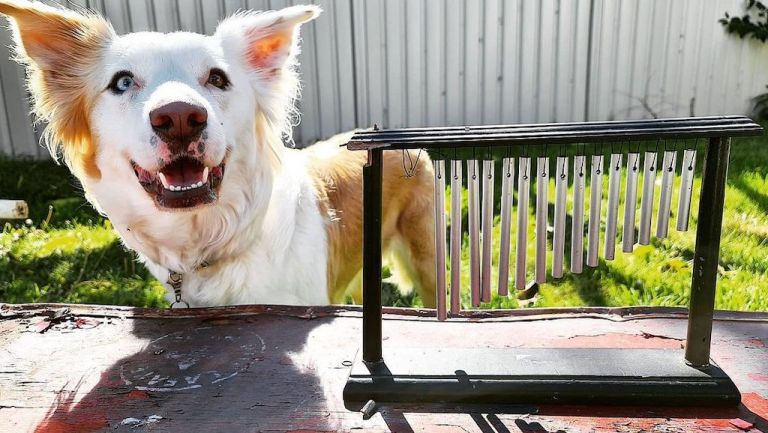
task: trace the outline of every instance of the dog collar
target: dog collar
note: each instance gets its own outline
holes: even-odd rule
[[[184,307],[186,308],[190,308],[190,304],[182,299],[182,294],[183,274],[169,269],[169,272],[167,283],[172,287],[175,296],[175,300],[170,307],[171,309]],[[197,270],[210,266],[209,262],[204,260],[194,269]]]
[[[183,282],[183,274],[170,269],[168,278],[167,283],[173,288],[175,296],[175,301],[171,304],[170,309],[179,308],[183,305],[187,308],[190,307],[188,303],[182,299],[181,291],[181,287]]]

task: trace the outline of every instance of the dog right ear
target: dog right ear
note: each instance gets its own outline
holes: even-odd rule
[[[0,13],[9,16],[18,61],[27,67],[29,89],[33,96],[37,116],[48,123],[46,134],[49,148],[55,157],[61,149],[67,162],[76,174],[82,173],[98,178],[99,172],[95,165],[95,151],[88,120],[90,103],[97,92],[93,77],[104,50],[116,35],[109,23],[101,17],[83,14],[34,2],[2,0],[0,4]]]
[[[226,47],[235,47],[247,68],[257,73],[265,80],[279,79],[280,73],[283,68],[291,65],[291,60],[298,53],[298,32],[300,25],[316,18],[321,12],[319,7],[312,5],[288,7],[278,11],[258,12],[243,12],[230,17],[221,22],[216,31],[216,36],[223,41]]]
[[[218,39],[228,59],[244,68],[258,104],[258,109],[279,134],[290,137],[295,114],[293,102],[298,96],[299,82],[296,71],[296,58],[299,51],[299,29],[301,25],[317,17],[322,10],[314,5],[296,5],[276,11],[258,12],[248,11],[238,13],[222,21],[213,36]]]

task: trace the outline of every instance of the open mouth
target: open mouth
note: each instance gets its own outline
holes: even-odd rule
[[[188,156],[180,156],[162,167],[155,173],[145,170],[131,160],[132,166],[140,184],[154,199],[158,207],[170,209],[185,209],[212,203],[217,200],[217,194],[224,172],[225,162],[213,167],[207,167],[198,159]]]

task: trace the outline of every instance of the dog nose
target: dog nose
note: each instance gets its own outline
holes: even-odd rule
[[[202,131],[207,126],[207,112],[205,108],[200,106],[180,101],[175,101],[152,110],[149,114],[151,125],[156,134],[166,142],[187,142],[196,139]]]

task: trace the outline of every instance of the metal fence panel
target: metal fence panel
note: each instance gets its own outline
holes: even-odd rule
[[[745,113],[750,109],[750,98],[765,90],[768,79],[768,45],[727,36],[717,21],[726,10],[739,14],[744,7],[742,0],[718,0],[704,4],[693,0],[351,0],[314,0],[326,13],[303,29],[301,124],[295,129],[294,140],[299,147],[347,129],[377,125],[389,127],[567,121]],[[195,31],[211,34],[222,18],[240,9],[274,9],[308,1],[282,0],[57,0],[60,4],[74,9],[89,8],[107,15],[119,33],[134,31]],[[46,151],[39,146],[39,130],[32,127],[20,68],[8,59],[9,33],[0,32],[0,155],[46,158]]]

